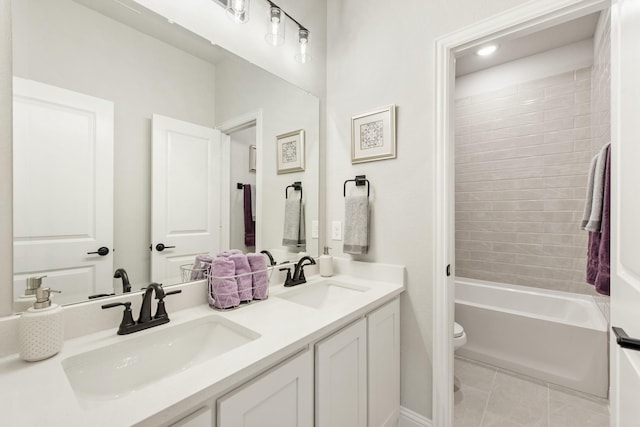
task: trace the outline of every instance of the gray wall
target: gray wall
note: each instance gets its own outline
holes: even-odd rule
[[[22,0],[14,3],[14,75],[113,101],[115,106],[114,187],[114,267],[125,267],[133,284],[149,282],[150,262],[148,247],[150,243],[151,137],[151,118],[153,113],[212,127],[215,123],[215,66],[69,0]]]
[[[282,241],[284,222],[284,193],[286,187],[296,181],[302,181],[306,210],[307,252],[318,256],[318,239],[311,239],[311,221],[318,219],[319,207],[318,201],[320,175],[318,162],[319,154],[319,102],[318,98],[291,84],[244,61],[234,59],[220,62],[216,70],[216,118],[218,124],[260,109],[262,113],[262,139],[263,147],[258,147],[258,155],[262,167],[257,172],[257,183],[260,187],[257,203],[259,221],[256,225],[260,235],[260,246],[256,250],[282,248]],[[306,133],[305,139],[306,165],[304,171],[277,175],[276,158],[276,136],[290,132],[303,128]]]
[[[359,174],[366,174],[372,185],[371,246],[369,254],[357,258],[362,260],[402,264],[407,267],[407,290],[401,298],[401,405],[431,419],[433,316],[433,249],[434,239],[432,227],[435,114],[435,38],[524,2],[520,0],[496,0],[479,2],[474,0],[434,1],[410,0],[402,3],[402,7],[391,7],[389,3],[363,0],[327,0],[327,122],[326,183],[327,221],[344,219],[343,181]],[[398,159],[352,165],[350,161],[350,116],[392,103],[397,104]],[[343,256],[341,242],[331,241],[329,229],[326,237],[336,256]]]
[[[13,264],[12,221],[12,93],[11,28],[11,0],[0,0],[0,237],[0,315],[11,314],[13,302],[12,270]]]

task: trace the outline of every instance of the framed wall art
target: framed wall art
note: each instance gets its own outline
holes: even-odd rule
[[[250,145],[249,148],[249,172],[256,172],[256,145]]]
[[[277,144],[277,173],[279,174],[304,171],[305,165],[305,131],[302,129],[276,136]]]
[[[352,163],[357,163],[396,158],[395,105],[390,105],[379,109],[352,117],[351,122],[351,159]]]

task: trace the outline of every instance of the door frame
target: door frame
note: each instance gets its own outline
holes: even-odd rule
[[[455,254],[454,204],[455,200],[454,186],[455,156],[454,124],[455,104],[455,58],[485,43],[504,37],[512,38],[528,34],[610,7],[616,0],[541,0],[526,3],[459,30],[436,39],[436,117],[434,153],[434,181],[433,204],[435,211],[433,226],[434,242],[434,269],[433,320],[432,421],[435,426],[453,426],[454,403],[453,398],[454,354],[453,345],[454,302]],[[447,265],[451,265],[451,274],[447,276]],[[612,70],[616,66],[612,55]]]
[[[231,172],[230,135],[235,132],[243,130],[253,126],[256,128],[256,187],[261,187],[263,172],[261,166],[263,157],[262,152],[263,143],[262,118],[263,113],[262,108],[230,119],[218,124],[215,128],[220,131],[223,135],[221,139],[221,160],[222,164],[221,175],[221,183],[222,187],[221,192],[220,216],[221,220],[220,237],[221,248],[229,248],[230,244],[230,193],[232,188],[230,178]],[[255,247],[259,248],[262,243],[262,239],[258,229],[260,221],[262,217],[262,198],[259,192],[256,190],[255,213]]]

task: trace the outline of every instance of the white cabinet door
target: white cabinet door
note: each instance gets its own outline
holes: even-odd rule
[[[215,255],[220,251],[220,208],[221,164],[220,132],[213,129],[159,115],[153,115],[152,132],[152,191],[151,234],[152,240],[151,255],[151,280],[165,284],[180,283],[180,265],[192,264],[196,255],[204,253]]]
[[[367,427],[367,370],[366,319],[361,319],[326,339],[316,344],[316,427]]]
[[[397,298],[367,316],[368,334],[367,338],[368,348],[368,381],[369,395],[368,406],[369,426],[389,427],[397,425],[399,419],[400,403],[400,309],[399,298]]]
[[[217,403],[218,427],[313,427],[313,356],[311,350],[307,350],[300,354],[262,375],[255,380],[237,390],[230,393],[219,399]]]
[[[176,422],[170,425],[173,427],[215,427],[214,420],[214,414],[212,408],[209,406],[204,406],[185,417]]]
[[[113,176],[114,108],[112,102],[34,81],[14,77],[13,115],[14,215],[14,296],[24,295],[26,277],[46,275],[45,286],[62,291],[55,299],[60,303],[82,301],[92,294],[113,292]],[[95,253],[101,247],[108,249],[108,253],[102,256]]]

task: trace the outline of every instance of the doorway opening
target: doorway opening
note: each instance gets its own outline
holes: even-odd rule
[[[223,190],[221,196],[221,242],[224,247],[241,250],[245,253],[255,251],[255,247],[260,247],[260,234],[258,230],[261,225],[256,219],[261,217],[261,195],[259,189],[261,185],[261,173],[259,166],[261,162],[262,136],[262,113],[260,109],[229,120],[217,126],[223,135],[221,148],[222,164],[221,176]]]
[[[436,257],[434,301],[434,386],[433,417],[434,425],[454,425],[454,293],[457,268],[466,275],[473,275],[474,265],[481,273],[479,279],[496,281],[489,273],[516,276],[527,268],[517,264],[530,254],[517,254],[518,245],[529,245],[528,250],[544,238],[566,240],[568,233],[561,237],[541,236],[545,226],[542,221],[524,221],[522,215],[524,207],[539,209],[538,215],[543,216],[545,201],[529,200],[539,190],[545,190],[544,176],[531,177],[541,188],[526,188],[527,184],[508,180],[499,176],[500,185],[514,188],[486,188],[502,169],[522,175],[533,163],[544,164],[544,160],[526,158],[523,147],[530,151],[561,150],[542,155],[557,156],[558,168],[562,166],[562,155],[568,158],[575,156],[574,147],[582,147],[580,158],[588,158],[583,172],[587,173],[592,154],[591,134],[585,136],[579,144],[574,137],[553,143],[548,137],[548,145],[544,143],[544,135],[532,136],[534,129],[547,119],[555,126],[570,125],[572,134],[575,121],[591,128],[586,118],[577,119],[573,114],[583,107],[576,107],[576,98],[584,105],[591,103],[591,95],[571,93],[571,105],[558,105],[554,108],[536,110],[535,106],[544,104],[545,88],[542,81],[563,74],[575,85],[577,77],[585,80],[582,84],[591,88],[591,72],[580,71],[592,65],[576,57],[572,68],[557,69],[558,61],[549,60],[541,65],[525,64],[527,58],[545,51],[566,49],[565,54],[554,52],[565,59],[566,52],[577,53],[579,46],[565,47],[582,41],[581,50],[595,52],[583,36],[574,34],[573,40],[523,55],[523,44],[515,49],[516,54],[506,61],[520,61],[519,65],[494,63],[492,73],[480,71],[484,58],[475,54],[478,49],[493,44],[506,51],[518,39],[531,40],[536,33],[551,34],[547,39],[558,43],[557,27],[570,26],[576,22],[599,22],[600,11],[608,9],[608,2],[573,1],[559,5],[552,2],[542,2],[536,6],[515,8],[506,13],[438,40],[437,109],[440,113],[437,123],[436,184]],[[468,390],[478,402],[486,397],[477,414],[464,413],[470,416],[480,424],[485,416],[496,417],[502,414],[485,412],[492,407],[488,398],[496,384],[497,372],[486,371],[491,380],[487,390]],[[575,196],[587,184],[578,185],[575,177],[576,187],[564,186],[555,195],[571,192],[569,204],[580,205]],[[515,78],[517,66],[528,75],[526,82],[538,82],[534,90]],[[508,207],[516,210],[510,221],[494,224],[491,220],[507,216]],[[499,254],[492,254],[486,245],[498,237]],[[504,100],[516,100],[520,94],[525,98],[519,105],[498,105]],[[548,262],[544,254],[537,254],[533,264]],[[465,76],[456,81],[456,69],[466,67]],[[560,206],[568,197],[560,197],[555,201],[546,204]],[[506,110],[506,117],[495,116],[495,110]],[[447,275],[447,265],[455,265],[453,275]],[[537,415],[549,417],[546,405]],[[537,101],[534,92],[541,89],[543,98]],[[603,327],[603,346],[606,346],[606,321]],[[573,219],[576,214],[563,212],[562,216]],[[509,124],[526,128],[514,132]],[[507,364],[504,371],[514,371],[514,365]],[[517,226],[533,228],[518,233]],[[455,117],[461,110],[468,114],[464,117]],[[472,369],[462,361],[460,369]],[[566,130],[548,128],[548,133]],[[545,182],[552,188],[553,176]],[[468,322],[469,326],[477,327],[476,320]],[[531,239],[531,242],[518,242],[519,238]],[[511,269],[511,273],[500,271],[500,267]],[[494,102],[493,108],[487,108],[486,102]],[[459,220],[457,229],[453,218],[457,215]],[[455,402],[459,404],[462,395],[457,394]],[[576,33],[576,27],[563,32]],[[456,135],[462,144],[456,148]],[[499,207],[499,212],[491,212],[492,207]],[[481,359],[482,364],[493,360]],[[539,264],[528,269],[533,272]],[[473,259],[479,256],[492,259]],[[570,259],[572,266],[579,263]],[[573,275],[573,270],[562,275]],[[502,74],[494,72],[501,67]],[[488,79],[479,80],[481,74]],[[486,221],[478,217],[484,214]]]

